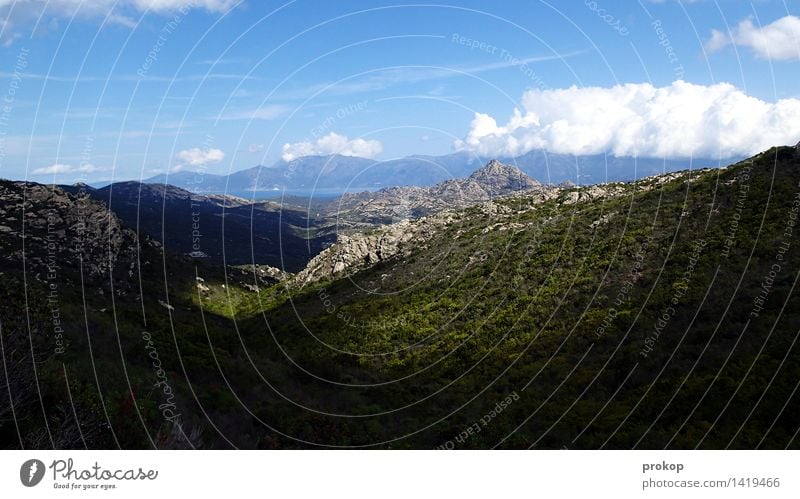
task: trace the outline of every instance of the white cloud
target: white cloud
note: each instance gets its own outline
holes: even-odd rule
[[[348,137],[331,132],[327,135],[319,139],[314,142],[306,141],[290,144],[291,143],[284,144],[282,148],[282,159],[285,161],[290,161],[299,157],[308,156],[337,154],[345,156],[355,156],[367,158],[371,158],[382,152],[383,148],[382,143],[376,140],[366,140],[359,138],[350,140]]]
[[[17,4],[25,4],[28,9],[36,4],[47,5],[47,9],[52,9],[52,13],[72,14],[75,9],[79,8],[84,11],[96,14],[110,12],[115,6],[119,8],[130,8],[143,12],[148,10],[158,12],[171,12],[182,9],[191,8],[202,8],[209,11],[222,12],[229,10],[236,2],[236,0],[22,0],[0,0],[0,9]]]
[[[728,157],[755,153],[774,145],[795,144],[800,136],[800,99],[785,99],[771,103],[749,96],[730,84],[724,83],[706,86],[677,81],[668,86],[658,88],[646,83],[617,85],[609,88],[593,87],[547,90],[531,89],[522,96],[523,111],[516,109],[507,123],[501,126],[489,115],[476,113],[466,138],[455,142],[455,148],[475,151],[482,155],[515,156],[537,149],[570,154],[593,154],[608,152],[616,156],[685,157]]]
[[[758,57],[766,59],[795,60],[800,59],[800,17],[789,15],[775,21],[763,27],[758,27],[754,25],[751,19],[746,19],[740,22],[737,27],[728,33],[724,33],[718,30],[713,30],[710,38],[705,42],[705,48],[708,52],[712,53],[732,44],[751,48]]]
[[[264,144],[261,144],[253,143],[248,146],[248,149],[247,149],[249,153],[257,153],[262,151],[266,148]]]
[[[712,33],[710,38],[704,43],[704,48],[709,54],[720,50],[725,47],[731,43],[730,37],[722,32],[716,29],[712,29]]]
[[[219,149],[213,149],[201,150],[200,147],[179,151],[175,157],[181,162],[173,171],[177,171],[181,168],[187,166],[202,166],[211,163],[215,163],[223,160],[225,155],[223,151]]]
[[[32,173],[34,175],[43,175],[54,174],[67,173],[71,172],[73,167],[69,165],[65,164],[56,163],[46,167],[41,167],[33,170]]]
[[[214,12],[224,12],[228,10],[235,4],[237,0],[127,0],[123,0],[119,3],[129,3],[134,5],[138,10],[143,11],[148,9],[157,12],[169,12],[181,9],[190,8],[203,8],[206,10]],[[104,3],[101,0],[96,3]]]
[[[195,9],[201,9],[211,12],[225,12],[235,5],[237,0],[0,0],[0,21],[2,44],[7,46],[22,36],[19,32],[24,26],[36,26],[40,31],[50,24],[41,20],[55,20],[74,16],[85,19],[101,19],[107,17],[106,23],[135,27],[137,21],[132,16],[149,12],[164,15]]]
[[[93,173],[101,170],[92,164],[84,163],[78,166],[73,166],[68,164],[56,163],[49,166],[35,169],[31,172],[34,175],[55,175],[60,174]]]

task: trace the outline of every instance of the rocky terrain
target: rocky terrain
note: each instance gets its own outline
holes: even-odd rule
[[[324,250],[310,261],[305,268],[293,278],[294,282],[302,285],[337,276],[342,276],[393,258],[399,258],[425,246],[426,241],[436,234],[438,229],[452,222],[453,218],[448,214],[441,214],[430,217],[424,217],[414,221],[406,220],[365,233],[358,233],[351,235],[341,235],[337,243]]]
[[[336,217],[338,224],[344,228],[356,226],[360,223],[383,224],[425,216],[442,210],[462,208],[504,196],[517,195],[533,191],[546,191],[550,188],[529,177],[516,167],[493,160],[464,179],[449,179],[430,187],[392,187],[373,192],[346,194],[329,206],[329,216]]]
[[[75,276],[67,271],[81,268],[88,278],[113,275],[118,279],[118,289],[128,288],[125,277],[132,276],[136,266],[139,238],[135,232],[125,227],[119,218],[99,203],[94,202],[87,194],[72,194],[58,187],[24,182],[0,181],[0,248],[1,256],[0,271],[20,271],[24,267],[27,273],[35,279],[43,282],[54,279],[58,276],[75,285]]]
[[[524,230],[526,226],[513,221],[522,213],[497,203],[491,199],[515,200],[529,211],[548,201],[556,200],[562,207],[630,194],[632,188],[638,192],[650,191],[664,184],[710,170],[684,171],[649,177],[631,183],[615,182],[579,187],[566,183],[557,187],[545,187],[513,167],[492,161],[467,179],[448,181],[430,188],[395,188],[347,197],[343,202],[351,205],[364,196],[370,198],[355,205],[348,214],[385,220],[388,213],[396,208],[401,195],[414,200],[412,215],[422,213],[428,214],[418,217],[411,217],[366,231],[340,234],[337,242],[313,258],[304,269],[293,278],[293,282],[303,285],[320,280],[341,277],[392,259],[401,259],[416,250],[426,248],[429,240],[448,227],[458,227],[467,215],[462,209],[473,205],[478,215],[489,217],[492,222],[484,231]],[[608,222],[611,216],[607,214],[592,223],[593,228]]]

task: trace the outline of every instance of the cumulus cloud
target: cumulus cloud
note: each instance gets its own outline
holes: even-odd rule
[[[483,155],[517,156],[535,149],[543,149],[551,152],[582,155],[607,152],[617,156],[638,156],[680,158],[695,156],[706,157],[729,157],[755,153],[774,145],[795,144],[800,136],[800,99],[784,99],[771,103],[749,96],[729,83],[706,86],[677,81],[666,87],[655,87],[649,83],[619,85],[611,87],[574,87],[551,90],[530,89],[522,97],[523,110],[515,109],[510,119],[502,126],[488,114],[476,113],[466,138],[455,142],[456,149],[471,150]]]
[[[789,15],[761,27],[755,26],[750,18],[740,22],[736,27],[728,33],[713,29],[711,36],[705,43],[705,50],[712,53],[732,44],[747,47],[753,50],[757,56],[766,59],[795,60],[800,59],[800,17]]]
[[[308,156],[337,154],[345,156],[355,156],[367,158],[371,158],[382,152],[383,147],[381,142],[376,140],[366,140],[359,138],[350,140],[347,136],[341,135],[332,132],[327,135],[313,142],[307,141],[284,144],[282,148],[282,159],[285,161],[290,161],[299,157]]]
[[[190,148],[192,149],[183,150],[177,153],[176,157],[180,162],[179,167],[188,166],[202,166],[211,163],[215,163],[223,160],[225,155],[223,151],[219,149],[211,149],[203,150],[199,148]]]
[[[714,29],[713,28],[711,36],[704,44],[704,48],[706,52],[710,54],[718,51],[722,49],[731,43],[730,36],[718,30]]]
[[[204,150],[196,147],[194,148],[179,151],[176,155],[177,164],[167,169],[168,173],[176,173],[183,170],[187,167],[200,167],[212,163],[216,163],[222,161],[226,155],[222,150],[213,148]]]
[[[56,163],[49,166],[37,168],[32,171],[32,175],[50,175],[65,174],[88,173],[93,173],[99,171],[100,169],[92,164],[84,163],[78,166],[69,165],[69,164]]]
[[[257,153],[262,151],[266,148],[264,144],[255,143],[251,143],[248,147],[248,149],[247,149],[249,153]]]

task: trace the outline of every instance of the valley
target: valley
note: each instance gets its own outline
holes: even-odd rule
[[[535,180],[513,166],[491,161],[460,178],[425,187],[394,187],[322,201],[261,202],[221,195],[204,195],[169,186],[122,182],[102,189],[2,181],[0,195],[0,282],[5,391],[0,392],[0,441],[10,448],[607,448],[795,448],[799,409],[798,318],[796,224],[800,203],[800,149],[778,146],[726,167],[682,170],[631,181],[562,186]],[[191,245],[195,212],[203,232],[201,251]],[[458,435],[489,414],[489,421],[467,439]]]

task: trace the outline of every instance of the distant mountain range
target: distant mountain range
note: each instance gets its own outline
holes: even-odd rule
[[[225,175],[185,171],[151,177],[143,182],[173,185],[197,193],[235,193],[241,195],[248,193],[270,191],[281,192],[285,190],[324,193],[331,190],[335,193],[364,191],[396,186],[430,186],[449,179],[466,177],[493,158],[481,157],[464,152],[438,156],[417,155],[383,161],[337,155],[302,157],[288,162],[281,160],[270,166],[257,166]],[[610,181],[631,180],[678,170],[722,166],[719,159],[699,159],[673,160],[592,155],[579,156],[549,153],[540,149],[515,158],[497,158],[500,162],[516,166],[529,176],[545,184],[557,184],[568,181],[578,185],[586,185]]]
[[[427,156],[414,156],[381,162],[358,157],[351,157],[338,155],[302,157],[289,162],[280,160],[270,167],[260,165],[224,176],[185,171],[172,174],[163,174],[144,180],[144,182],[174,185],[195,192],[231,192],[299,190],[312,192],[321,190],[354,191],[400,185],[432,185],[447,179],[467,176],[484,163],[478,158],[463,153],[439,157]]]

